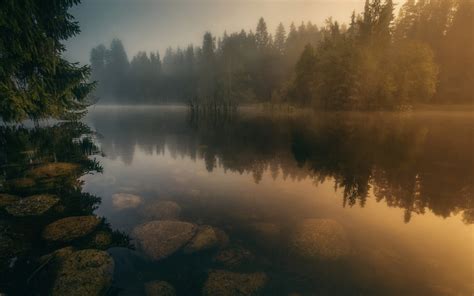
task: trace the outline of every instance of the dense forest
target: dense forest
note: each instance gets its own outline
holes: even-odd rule
[[[162,58],[158,52],[139,52],[129,60],[123,44],[119,39],[113,40],[108,48],[102,44],[91,50],[92,79],[100,82],[95,94],[104,102],[128,104],[147,104],[175,102],[189,103],[193,106],[198,105],[224,107],[245,103],[282,103],[305,107],[309,106],[326,110],[357,109],[362,110],[410,108],[413,104],[438,103],[472,103],[474,90],[474,39],[472,35],[474,2],[467,0],[408,0],[399,10],[398,17],[394,17],[394,5],[391,0],[367,0],[363,14],[353,13],[347,26],[329,18],[323,28],[306,21],[297,26],[292,23],[288,30],[280,22],[274,34],[270,33],[263,18],[259,20],[255,31],[226,33],[217,38],[209,32],[205,33],[201,46],[190,45],[185,48],[168,48]]]

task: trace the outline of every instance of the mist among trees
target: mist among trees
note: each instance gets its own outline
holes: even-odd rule
[[[149,104],[174,102],[187,103],[193,106],[234,106],[247,103],[280,103],[326,110],[349,110],[406,109],[415,104],[438,103],[473,103],[474,83],[474,43],[472,35],[474,3],[468,0],[409,0],[400,8],[398,17],[394,17],[394,5],[392,1],[367,0],[363,14],[352,14],[348,25],[340,23],[329,18],[324,26],[320,27],[308,22],[286,28],[280,23],[274,33],[270,32],[263,18],[258,21],[255,31],[225,32],[217,38],[209,32],[204,34],[202,44],[198,46],[190,45],[185,48],[168,48],[164,54],[140,52],[129,59],[123,44],[119,39],[113,40],[109,47],[100,45],[91,50],[92,79],[100,82],[96,94],[104,103],[139,104]]]

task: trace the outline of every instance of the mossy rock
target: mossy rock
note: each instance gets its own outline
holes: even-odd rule
[[[28,191],[35,187],[37,185],[36,182],[33,178],[23,177],[25,178],[18,178],[7,180],[5,183],[5,188],[7,188],[9,192],[10,191]]]
[[[2,193],[0,193],[0,209],[3,208],[4,208],[20,200],[20,197],[13,195]]]
[[[75,163],[57,162],[52,163],[47,163],[36,167],[31,169],[27,173],[27,175],[34,178],[53,178],[57,177],[70,175],[75,173],[79,171],[80,165]]]
[[[196,232],[197,226],[191,223],[176,221],[163,221],[153,221],[139,225],[132,231],[132,236],[135,240],[137,245],[137,249],[147,255],[150,259],[155,261],[163,259],[171,255],[179,250],[184,246],[192,239]]]
[[[73,217],[69,217],[58,220],[46,226],[42,234],[43,239],[52,242],[70,242],[88,235],[94,231],[98,227],[102,220],[95,216],[75,216]]]
[[[145,283],[145,292],[146,296],[175,296],[176,292],[173,286],[167,282],[163,281],[151,281],[153,282],[149,282]]]
[[[147,203],[141,212],[144,217],[149,220],[175,220],[179,218],[181,211],[181,207],[176,203],[172,201],[153,201],[155,202]]]
[[[219,234],[217,230],[210,226],[199,226],[196,234],[183,250],[185,253],[189,254],[208,250],[213,249],[219,247],[221,243],[220,240],[225,235]]]
[[[51,295],[65,296],[102,295],[106,294],[112,283],[114,267],[114,261],[110,255],[106,252],[92,249],[88,249],[75,252],[67,257],[61,265],[58,271],[57,276],[54,282]]]
[[[59,198],[53,195],[43,194],[41,195],[35,195],[25,198],[20,199],[16,202],[11,204],[5,208],[6,212],[13,216],[17,217],[36,216],[43,215],[59,202]]]
[[[253,273],[238,273],[222,270],[214,270],[216,271],[211,271],[203,287],[203,296],[250,296],[259,295],[268,280],[267,274],[261,272]]]
[[[343,226],[334,220],[326,219],[304,219],[296,228],[292,236],[291,243],[292,250],[298,255],[307,259],[328,260],[335,260],[340,259],[348,255],[351,249],[349,239]]]

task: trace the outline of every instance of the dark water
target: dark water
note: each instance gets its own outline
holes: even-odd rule
[[[94,214],[106,218],[99,231],[111,234],[107,246],[92,243],[94,233],[71,243],[76,248],[108,248],[116,262],[114,283],[108,293],[112,295],[142,295],[144,283],[154,280],[166,280],[174,286],[178,295],[199,295],[211,269],[224,269],[239,273],[264,272],[268,280],[258,293],[265,295],[469,295],[473,294],[474,224],[474,117],[472,113],[438,113],[434,112],[403,114],[314,114],[270,115],[251,110],[228,116],[190,116],[184,108],[160,107],[127,108],[119,107],[95,107],[81,125],[62,123],[39,128],[2,128],[0,155],[2,191],[23,197],[39,193],[52,193],[61,196],[60,208],[38,217],[19,219],[1,211],[2,243],[0,292],[12,294],[47,294],[54,279],[43,268],[38,273],[38,257],[70,244],[52,245],[41,240],[41,231],[46,225],[62,217]],[[141,257],[140,250],[126,250],[134,247],[129,235],[136,226],[148,221],[143,211],[158,200],[176,202],[182,209],[181,220],[201,225],[210,225],[225,232],[230,240],[225,247],[189,255],[179,252],[155,264]],[[294,238],[299,226],[309,219],[330,221],[345,233],[344,255],[335,259],[308,257],[293,250]],[[49,162],[72,163],[81,165],[72,173],[37,177],[30,170]],[[216,261],[216,254],[228,250],[244,250],[244,258],[233,263]],[[122,199],[118,193],[134,194],[134,198]]]

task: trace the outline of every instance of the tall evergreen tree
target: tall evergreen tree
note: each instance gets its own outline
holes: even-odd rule
[[[62,58],[65,48],[62,42],[79,33],[80,29],[78,24],[67,10],[80,3],[80,0],[39,1],[35,0],[1,0],[0,5],[0,116],[3,121],[19,121],[29,118],[35,120],[51,117],[56,118],[76,118],[84,113],[85,108],[88,104],[87,97],[95,84],[87,82],[90,71],[88,66],[81,67]]]

